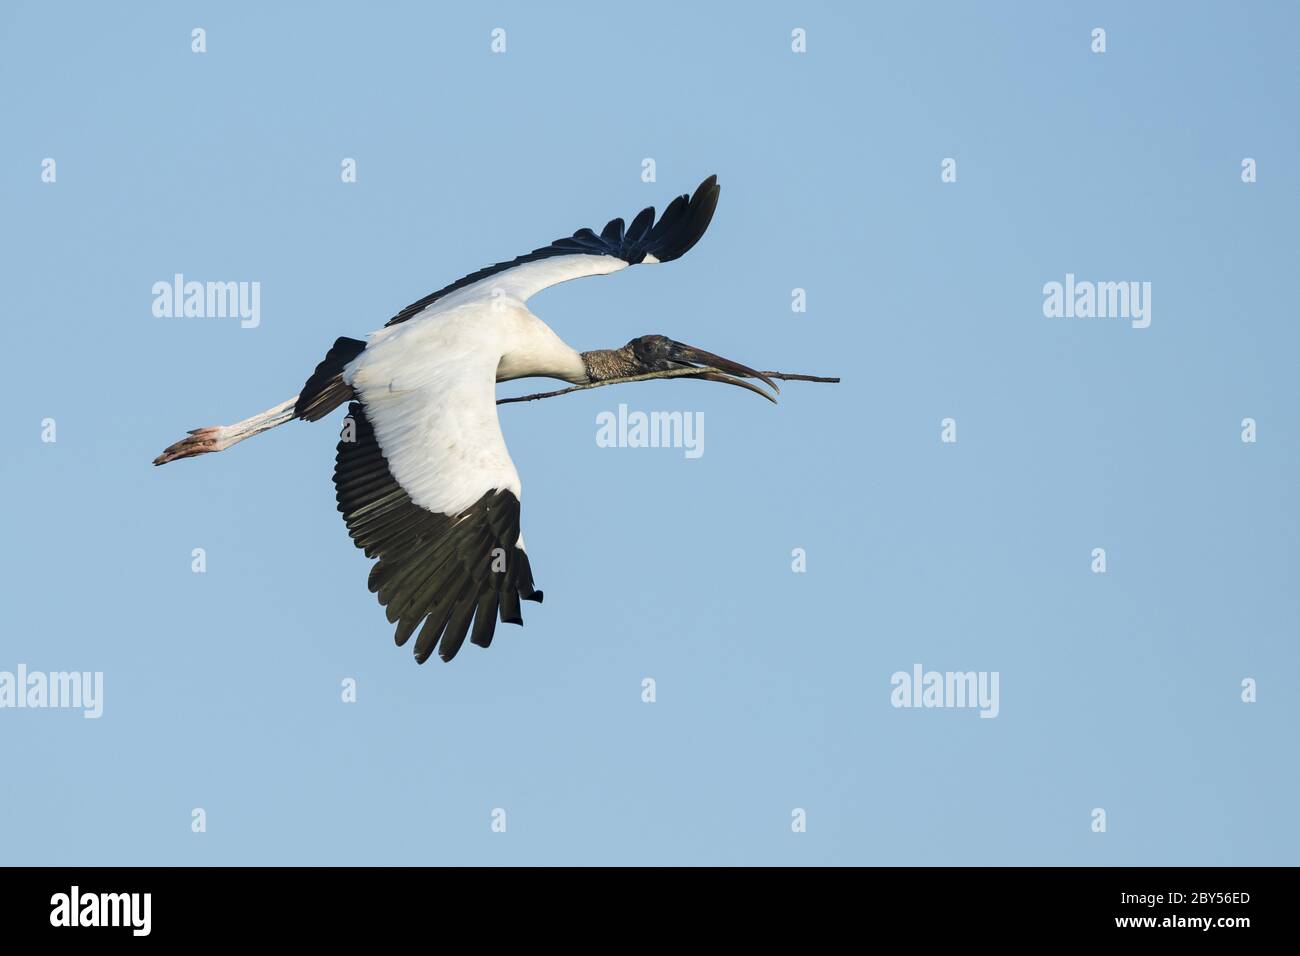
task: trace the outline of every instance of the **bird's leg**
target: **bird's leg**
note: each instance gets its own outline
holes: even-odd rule
[[[295,395],[281,404],[235,424],[224,426],[214,426],[191,430],[187,436],[171,445],[152,462],[155,466],[175,460],[223,450],[237,443],[292,420],[298,396]]]

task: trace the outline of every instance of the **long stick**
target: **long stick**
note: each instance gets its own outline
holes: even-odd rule
[[[557,390],[501,399],[497,399],[497,404],[517,403],[558,396],[576,391],[616,384],[708,374],[720,374],[719,370],[708,367],[689,367],[649,373],[633,376],[614,378],[602,381],[577,385]],[[840,383],[840,377],[826,377],[770,371],[760,373],[769,378],[784,380],[826,383]]]

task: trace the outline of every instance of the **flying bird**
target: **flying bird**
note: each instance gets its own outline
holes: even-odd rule
[[[414,657],[422,664],[436,648],[443,661],[451,661],[466,640],[489,647],[498,621],[522,625],[521,600],[540,602],[520,528],[521,481],[506,447],[497,416],[495,383],[528,377],[549,377],[581,388],[651,377],[690,376],[745,387],[775,401],[769,393],[745,379],[757,379],[779,392],[772,378],[812,378],[759,371],[660,335],[639,336],[619,348],[577,352],[525,306],[533,295],[560,282],[678,259],[697,244],[712,220],[721,192],[715,175],[708,177],[692,194],[675,197],[656,220],[654,207],[641,210],[626,227],[622,218],[610,221],[598,234],[587,227],[517,258],[483,268],[407,306],[365,340],[339,337],[296,397],[240,423],[193,430],[154,459],[154,465],[221,450],[291,420],[316,421],[349,402],[334,469],[337,503],[354,544],[376,561],[368,578],[402,647],[415,634]]]

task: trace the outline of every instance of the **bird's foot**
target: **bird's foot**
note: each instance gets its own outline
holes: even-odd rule
[[[222,438],[223,426],[213,426],[193,430],[184,438],[167,447],[164,452],[153,460],[154,465],[161,465],[175,460],[223,450],[226,446]]]

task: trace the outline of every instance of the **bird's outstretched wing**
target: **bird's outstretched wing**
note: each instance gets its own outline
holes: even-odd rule
[[[385,326],[392,326],[412,318],[440,299],[481,284],[523,301],[541,290],[570,279],[613,272],[643,262],[665,262],[678,258],[691,249],[706,231],[716,208],[720,192],[716,176],[709,176],[690,197],[684,194],[671,201],[656,222],[654,206],[641,210],[625,228],[622,218],[611,220],[598,235],[588,227],[510,261],[494,264],[464,277],[402,309]]]
[[[493,365],[468,363],[441,368],[437,362],[426,364],[416,380],[395,381],[383,366],[359,370],[352,383],[360,400],[352,403],[338,447],[334,477],[338,504],[354,543],[376,561],[368,581],[396,628],[395,641],[401,647],[420,628],[413,651],[422,664],[436,648],[445,662],[456,655],[468,634],[472,643],[486,648],[492,640],[497,620],[521,625],[520,599],[542,601],[542,593],[534,588],[531,570],[520,533],[519,477],[507,452],[495,412]]]

